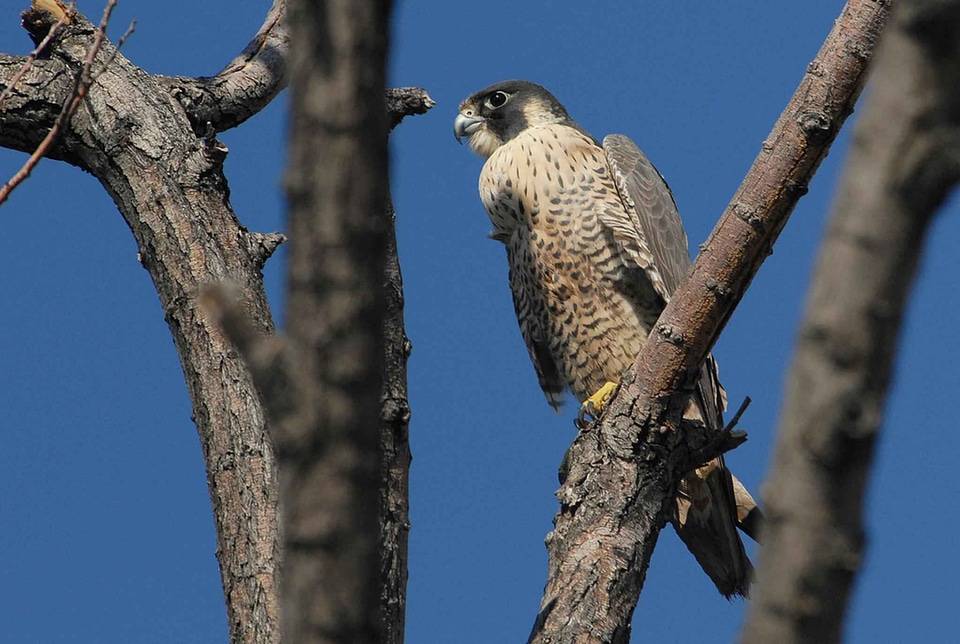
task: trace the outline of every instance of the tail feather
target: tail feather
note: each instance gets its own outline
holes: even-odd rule
[[[683,477],[676,500],[676,512],[672,522],[678,535],[716,586],[720,593],[729,598],[736,595],[747,596],[753,573],[753,567],[747,556],[736,527],[736,508],[732,501],[731,476],[719,457]]]
[[[764,515],[756,502],[742,483],[731,473],[733,487],[737,510],[737,524],[741,531],[751,537],[755,542],[760,543],[760,535],[764,519]]]
[[[688,473],[679,485],[672,522],[678,535],[722,594],[728,598],[738,595],[747,597],[753,575],[753,569],[737,529],[738,525],[755,540],[762,517],[756,503],[740,482],[734,478],[725,465],[723,458],[719,457]],[[715,431],[721,431],[723,427],[722,413],[726,406],[725,392],[719,382],[715,360],[709,356],[701,371],[701,377],[684,417],[702,422]]]

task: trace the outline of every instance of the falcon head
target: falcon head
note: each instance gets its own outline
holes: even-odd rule
[[[568,113],[556,98],[544,88],[531,82],[519,80],[509,80],[494,84],[470,96],[460,104],[460,111],[454,122],[454,134],[459,143],[467,135],[470,148],[480,156],[488,157],[498,148],[509,141],[529,127],[554,123],[573,123]]]

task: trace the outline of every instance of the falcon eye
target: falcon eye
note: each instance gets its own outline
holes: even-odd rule
[[[508,95],[501,91],[495,91],[487,100],[487,104],[490,108],[495,109],[502,107],[506,103],[508,99]]]

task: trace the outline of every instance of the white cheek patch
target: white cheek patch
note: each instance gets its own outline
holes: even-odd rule
[[[558,123],[564,120],[562,116],[556,113],[550,104],[538,98],[531,98],[523,107],[523,113],[528,127]]]
[[[485,123],[471,135],[468,141],[469,147],[477,154],[482,157],[487,158],[491,156],[502,144],[501,140],[489,130]]]

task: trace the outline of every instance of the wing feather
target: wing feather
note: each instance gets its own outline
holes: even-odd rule
[[[611,232],[620,249],[643,269],[659,294],[667,301],[679,285],[691,263],[686,235],[672,194],[664,179],[635,143],[623,135],[614,134],[603,138],[603,148],[624,207],[622,211],[607,211],[600,216],[601,221]]]
[[[691,263],[686,235],[671,191],[662,177],[638,147],[624,135],[610,135],[603,140],[603,147],[624,207],[621,211],[608,211],[601,217],[623,254],[642,268],[659,294],[667,301],[683,279]],[[741,594],[746,595],[752,568],[735,528],[738,512],[735,486],[723,458],[719,457],[683,477],[677,501],[675,520],[677,532],[724,595]],[[693,415],[718,432],[723,426],[722,412],[726,409],[726,395],[720,381],[716,362],[711,354],[702,365],[691,402]]]

